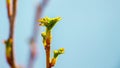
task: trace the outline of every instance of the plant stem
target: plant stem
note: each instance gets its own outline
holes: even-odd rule
[[[10,51],[11,57],[10,55],[11,59],[11,63],[12,61],[11,68],[15,68],[15,64],[14,51],[14,36],[13,38],[14,34],[14,22],[13,20],[11,25],[10,23],[10,35],[9,39],[11,39],[12,40],[11,45],[11,53]]]
[[[11,1],[6,0],[7,8],[8,13],[9,25],[10,25],[9,30],[9,37],[7,41],[8,42],[10,43],[6,45],[6,51],[7,52],[8,51],[9,53],[9,55],[6,53],[7,62],[8,62],[11,68],[16,68],[14,54],[14,27],[16,14],[17,4],[17,0],[12,0],[14,1],[10,0]],[[9,45],[9,48],[7,48],[8,47]],[[9,49],[10,47],[10,51]],[[13,2],[13,3],[12,4],[12,2]],[[7,50],[7,49],[8,49],[8,50]]]
[[[50,46],[49,46],[47,47],[46,48],[46,68],[50,68]]]
[[[46,44],[45,48],[46,52],[46,68],[51,68],[50,63],[50,49],[51,37],[51,31],[47,29],[46,30],[46,37],[47,35],[46,40]]]
[[[48,0],[43,0],[42,4],[39,3],[36,10],[35,17],[35,21],[33,31],[33,33],[30,40],[31,41],[30,44],[30,55],[29,59],[28,68],[33,68],[34,60],[35,62],[36,57],[37,53],[36,55],[37,49],[36,51],[37,46],[36,43],[39,29],[38,25],[40,25],[36,22],[39,18],[40,17],[41,18],[43,11],[48,2]]]
[[[34,23],[35,21],[34,26],[33,31],[30,41],[30,55],[28,63],[28,68],[33,68],[33,65],[37,55],[37,47],[36,43],[38,34],[38,22],[37,24],[36,19],[37,21],[40,15],[41,17],[42,11],[41,13],[42,9],[41,11],[41,6],[40,3],[37,7],[35,15],[35,19]]]

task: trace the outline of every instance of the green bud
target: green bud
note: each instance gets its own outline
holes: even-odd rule
[[[44,39],[46,36],[46,32],[42,32],[41,35]]]
[[[59,50],[59,54],[63,54],[64,52],[64,48],[60,48]]]
[[[59,55],[64,53],[64,48],[60,48],[59,50],[54,50],[54,58],[57,58]]]
[[[12,46],[13,40],[11,39],[7,39],[9,40],[5,41],[6,49],[6,54],[7,58],[10,58],[11,56]]]

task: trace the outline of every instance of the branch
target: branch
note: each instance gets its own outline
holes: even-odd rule
[[[30,55],[29,59],[28,68],[33,68],[33,64],[35,60],[37,52],[36,54],[37,51],[36,48],[36,42],[38,34],[39,29],[38,25],[39,25],[36,21],[40,18],[39,17],[43,16],[42,15],[42,11],[43,13],[44,8],[48,2],[48,0],[43,0],[42,4],[39,4],[36,9],[35,18],[34,22],[35,22],[34,24],[33,33],[30,40]]]
[[[43,38],[43,44],[45,48],[46,54],[46,68],[50,68],[54,66],[56,62],[56,57],[57,59],[58,55],[63,53],[64,51],[64,49],[62,48],[58,49],[60,50],[55,51],[54,56],[54,57],[51,62],[50,55],[50,51],[52,38],[51,31],[53,27],[54,27],[57,22],[61,20],[61,17],[52,18],[46,17],[44,18],[42,18],[37,21],[40,22],[40,25],[46,27],[46,31],[44,33],[43,31],[41,35]]]
[[[14,27],[16,12],[17,4],[17,0],[12,0],[14,1],[10,0],[6,0],[7,8],[8,13],[9,25],[10,23],[9,32],[9,37],[7,41],[5,41],[6,47],[6,57],[7,61],[11,68],[15,68],[16,67],[15,63],[14,52],[14,39],[13,41],[14,37],[13,39],[14,35]]]

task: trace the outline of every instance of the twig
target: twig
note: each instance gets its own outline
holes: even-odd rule
[[[61,17],[52,18],[46,17],[44,18],[42,18],[37,21],[41,23],[40,24],[41,26],[45,26],[46,28],[45,32],[41,32],[43,33],[41,34],[43,38],[43,44],[45,48],[46,54],[46,68],[50,68],[54,66],[56,62],[56,60],[58,56],[58,55],[63,54],[64,50],[63,48],[58,49],[60,50],[55,50],[54,52],[54,56],[51,61],[50,55],[50,51],[52,38],[51,31],[52,29],[59,20],[61,20]]]
[[[14,28],[15,20],[17,5],[17,0],[6,0],[7,8],[8,13],[9,25],[10,23],[9,32],[9,37],[7,41],[5,42],[6,46],[6,55],[7,61],[9,64],[11,68],[15,68],[16,67],[15,63],[14,52]]]
[[[42,4],[39,4],[37,7],[35,17],[35,21],[33,31],[33,33],[30,40],[30,56],[29,61],[28,68],[33,68],[33,64],[35,60],[36,56],[36,51],[37,53],[36,48],[36,41],[38,34],[39,26],[38,28],[38,23],[36,22],[39,18],[40,17],[42,16],[42,11],[43,13],[44,8],[46,5],[48,1],[49,0],[43,0]]]
[[[51,68],[50,63],[50,48],[51,40],[50,42],[51,38],[51,31],[47,31],[46,34],[47,32],[46,37],[47,35],[46,40],[46,44],[45,48],[46,54],[46,68]]]

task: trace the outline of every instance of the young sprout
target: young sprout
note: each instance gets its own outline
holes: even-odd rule
[[[50,30],[54,27],[57,22],[61,20],[61,17],[52,18],[47,17],[43,18],[42,18],[37,21],[41,23],[40,24],[41,26],[45,26],[48,30]]]
[[[37,21],[40,22],[40,26],[45,26],[46,28],[45,32],[41,32],[43,33],[41,34],[43,38],[43,44],[45,48],[46,54],[46,68],[50,68],[54,66],[56,63],[57,58],[59,55],[64,53],[64,48],[60,48],[59,50],[55,50],[54,52],[54,56],[50,62],[50,46],[52,38],[51,31],[53,27],[54,27],[57,22],[61,20],[61,17],[57,17],[53,18],[45,17],[46,18],[42,18]]]
[[[64,48],[60,48],[59,50],[54,50],[54,55],[51,61],[51,66],[54,66],[56,63],[57,59],[59,55],[64,54]]]

